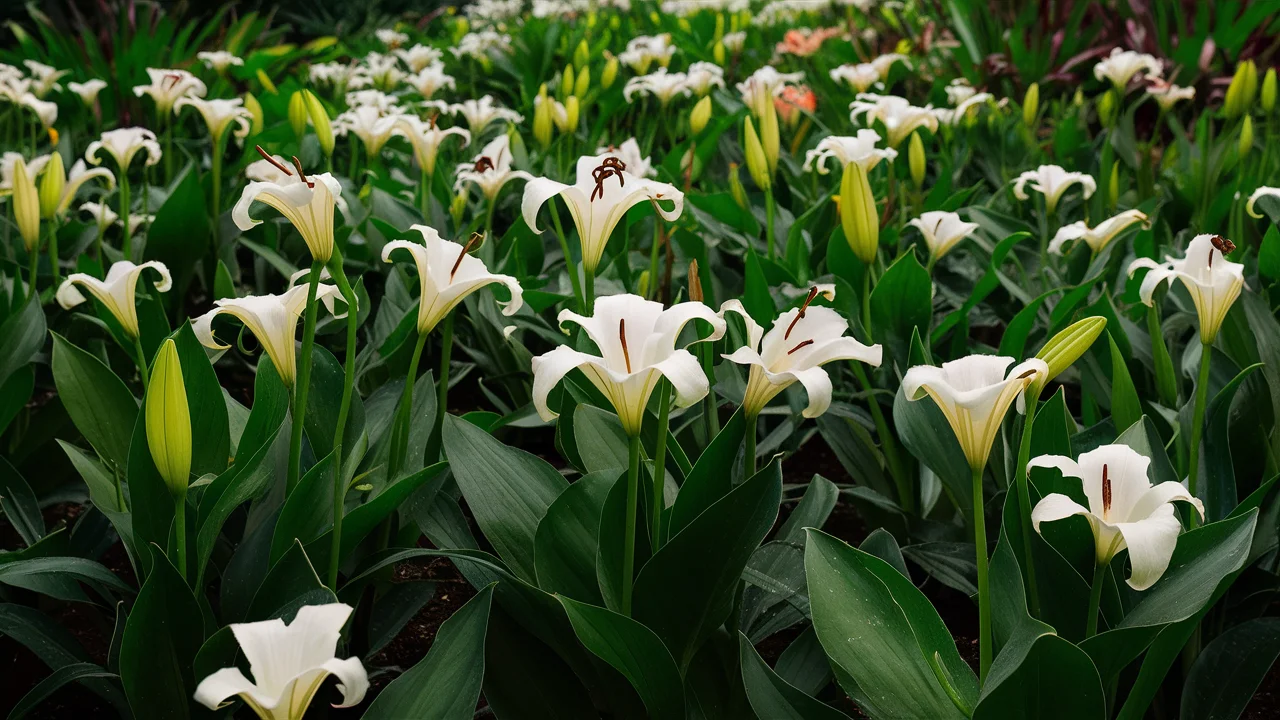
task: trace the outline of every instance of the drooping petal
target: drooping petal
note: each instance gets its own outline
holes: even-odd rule
[[[1280,187],[1268,187],[1264,186],[1256,189],[1249,197],[1246,204],[1246,212],[1252,217],[1258,219],[1263,218],[1263,215],[1255,211],[1255,206],[1258,200],[1264,197],[1280,198]]]
[[[722,303],[719,313],[723,319],[728,311],[738,314],[744,321],[747,334],[747,347],[758,353],[765,329],[755,321],[737,299],[730,299]]]
[[[1148,518],[1163,506],[1176,501],[1184,501],[1190,503],[1204,520],[1204,510],[1203,503],[1197,498],[1193,497],[1185,486],[1178,482],[1172,481],[1167,481],[1150,488],[1137,499],[1132,506],[1128,514],[1129,519],[1136,522]]]
[[[595,357],[575,350],[567,346],[560,346],[548,352],[532,359],[532,370],[534,377],[532,396],[535,407],[542,419],[547,422],[554,419],[559,415],[546,404],[549,394],[566,374],[586,363],[599,359]]]
[[[689,407],[706,396],[709,390],[709,384],[706,376],[696,358],[688,350],[681,349],[674,352],[664,360],[652,366],[666,377],[676,392],[675,403],[677,407]]]
[[[676,304],[662,312],[655,322],[653,330],[655,334],[646,347],[647,354],[656,352],[666,355],[673,349],[685,325],[694,320],[702,320],[711,325],[713,333],[706,338],[694,342],[712,341],[719,340],[725,333],[726,325],[723,319],[708,306],[700,302],[690,301]]]
[[[521,212],[527,226],[535,233],[541,233],[537,223],[538,210],[551,198],[572,187],[548,178],[534,178],[526,183],[521,205]]]
[[[359,658],[353,657],[344,659],[333,658],[327,661],[321,666],[324,671],[336,677],[338,681],[337,688],[342,694],[343,698],[342,703],[332,705],[337,708],[352,707],[361,703],[366,695],[369,685],[367,673]]]
[[[200,682],[194,694],[194,699],[211,710],[216,710],[234,697],[254,691],[256,687],[253,682],[247,679],[238,668],[231,667],[221,669],[206,677]]]
[[[1065,495],[1057,493],[1052,493],[1041,499],[1032,511],[1031,518],[1034,529],[1039,532],[1042,523],[1060,520],[1077,515],[1091,515],[1090,510],[1079,504]]]
[[[1116,528],[1122,535],[1128,549],[1132,572],[1127,582],[1134,590],[1143,591],[1154,585],[1164,573],[1168,566],[1182,528],[1172,505],[1166,504],[1149,518],[1135,522],[1116,524]]]

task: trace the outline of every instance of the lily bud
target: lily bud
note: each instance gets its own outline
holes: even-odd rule
[[[468,197],[465,189],[458,192],[453,198],[450,204],[450,214],[455,226],[461,225],[462,217],[466,210]]]
[[[13,173],[13,198],[15,219],[28,254],[37,251],[39,243],[40,205],[39,193],[33,180],[28,173],[25,162],[20,158],[15,161]]]
[[[156,468],[174,497],[185,497],[189,483],[192,449],[192,434],[190,417],[181,365],[175,343],[168,338],[157,353],[146,393],[145,405],[147,442]]]
[[[619,66],[619,62],[615,55],[609,55],[608,59],[601,75],[601,85],[603,89],[608,90],[614,83],[617,77]]]
[[[558,95],[561,101],[573,92],[575,85],[574,67],[572,63],[565,65],[561,78]]]
[[[588,67],[583,66],[577,75],[573,92],[573,95],[580,100],[584,99],[590,87],[590,71]]]
[[[252,93],[246,92],[243,97],[243,103],[245,108],[249,111],[251,116],[250,135],[258,135],[264,130],[264,112],[262,106]]]
[[[704,302],[704,295],[700,279],[697,260],[694,259],[690,261],[687,274],[688,290],[689,300],[695,302]]]
[[[922,140],[917,132],[913,132],[909,142],[909,149],[908,154],[910,175],[914,186],[918,191],[922,186],[924,181],[926,169],[926,158]]]
[[[771,187],[771,178],[768,161],[763,147],[749,115],[745,120],[744,131],[744,149],[747,167],[752,179],[761,190],[768,191]]]
[[[1244,157],[1253,148],[1254,134],[1251,116],[1245,114],[1242,124],[1238,147],[1238,153],[1240,157]],[[43,207],[43,194],[42,196],[42,209]],[[57,152],[53,154],[57,157]]]
[[[1093,316],[1079,321],[1059,332],[1045,344],[1037,354],[1037,358],[1044,361],[1048,368],[1048,373],[1038,378],[1028,387],[1028,395],[1033,398],[1037,397],[1046,384],[1068,368],[1088,350],[1106,327],[1107,321],[1105,317]]]
[[[710,118],[712,105],[710,96],[704,96],[694,107],[690,114],[689,120],[691,133],[696,136],[702,133]]]
[[[1077,88],[1073,97],[1073,105],[1077,107],[1082,107],[1085,103],[1084,96],[1082,88],[1078,87]]]
[[[1028,127],[1034,127],[1038,113],[1039,95],[1039,88],[1038,83],[1032,83],[1028,88],[1024,96],[1022,107],[1022,115],[1024,124]]]
[[[586,68],[590,59],[590,49],[588,44],[585,39],[582,39],[575,50],[573,61],[577,67]]]
[[[725,64],[726,56],[726,50],[723,42],[717,41],[713,48],[713,58],[717,64],[722,66]]]
[[[715,32],[714,37],[715,41],[719,42],[723,37],[725,33],[725,16],[721,13],[716,16]]]
[[[552,139],[554,116],[554,110],[552,102],[546,93],[546,88],[544,83],[539,94],[541,101],[536,106],[533,123],[533,134],[535,139],[544,150],[549,147]]]
[[[736,163],[730,163],[729,168],[729,183],[731,194],[735,202],[741,209],[748,209],[748,202],[744,186],[742,184],[739,173],[739,165]]]
[[[577,130],[580,114],[580,104],[577,95],[570,95],[565,103],[566,115],[566,131],[571,133]]]
[[[692,32],[692,28],[691,24],[688,19],[684,17],[680,17],[677,21],[678,26],[683,32],[687,34]]]
[[[331,157],[334,150],[334,134],[329,116],[319,99],[309,89],[303,94],[311,122],[316,132],[322,151],[326,157]]]
[[[1269,114],[1274,110],[1277,98],[1277,72],[1275,67],[1268,69],[1261,86],[1260,103],[1264,113]]]
[[[1110,128],[1115,118],[1117,101],[1116,100],[1114,89],[1109,89],[1098,101],[1097,108],[1099,120],[1103,127]]]
[[[288,121],[297,139],[301,140],[306,131],[308,111],[302,89],[293,93],[290,98],[287,111]]]
[[[1108,201],[1110,208],[1114,210],[1118,205],[1118,200],[1120,192],[1119,161],[1114,161],[1112,165],[1111,171],[1108,183]]]
[[[760,139],[768,165],[770,175],[776,172],[780,150],[780,134],[778,113],[775,105],[771,102],[764,108],[760,118]]]
[[[637,282],[637,294],[642,297],[647,297],[650,281],[650,272],[646,269],[640,275]]]
[[[879,215],[866,171],[860,162],[852,162],[845,165],[841,183],[840,204],[840,217],[846,239],[854,253],[863,262],[869,265],[874,261],[878,250],[879,234]]]
[[[262,86],[264,91],[272,95],[278,95],[278,90],[272,81],[262,69],[258,69],[255,75]]]
[[[46,165],[41,176],[38,193],[41,219],[51,220],[55,215],[66,184],[66,175],[61,153],[53,151]]]
[[[1256,64],[1249,60],[1238,64],[1225,96],[1224,109],[1226,116],[1233,119],[1247,113],[1255,100],[1258,84]]]

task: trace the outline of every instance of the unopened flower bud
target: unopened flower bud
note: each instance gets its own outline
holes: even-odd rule
[[[573,95],[580,100],[584,99],[590,87],[590,70],[587,66],[582,66],[576,77]]]
[[[780,134],[778,113],[774,103],[769,102],[760,117],[760,140],[767,161],[770,175],[776,172],[780,150]]]
[[[600,81],[603,89],[607,90],[612,87],[617,77],[619,66],[619,62],[616,56],[610,54],[601,75]]]
[[[535,110],[533,124],[533,134],[535,139],[544,150],[549,147],[552,139],[554,116],[554,107],[551,99],[547,96],[545,83],[539,93],[539,102],[535,103]]]
[[[637,292],[642,297],[647,297],[650,281],[650,272],[646,269],[640,275],[637,282]]]
[[[264,125],[264,112],[260,103],[252,93],[246,92],[243,97],[243,102],[244,106],[249,112],[251,116],[250,135],[258,135],[263,131]]]
[[[566,124],[565,131],[571,133],[577,130],[580,114],[580,104],[577,95],[570,95],[565,102],[566,116]]]
[[[466,191],[462,190],[457,193],[453,198],[450,204],[450,213],[454,226],[456,227],[461,226],[462,218],[466,210],[468,197]]]
[[[690,260],[687,276],[689,300],[695,302],[703,302],[704,296],[699,274],[697,259]]]
[[[768,161],[763,147],[749,115],[745,120],[744,129],[744,150],[748,170],[753,180],[760,189],[767,191],[771,188],[771,176],[769,172]]]
[[[738,163],[730,163],[729,168],[728,177],[731,194],[735,202],[741,209],[748,209],[748,199],[740,178]]]
[[[1261,86],[1260,102],[1263,112],[1269,115],[1274,109],[1276,105],[1277,95],[1277,72],[1274,67],[1267,70]]]
[[[575,50],[573,61],[575,66],[585,69],[589,63],[590,57],[590,49],[585,37],[578,45]]]
[[[1252,120],[1251,116],[1245,115],[1242,122],[1240,135],[1238,145],[1238,154],[1242,159],[1252,150],[1254,138],[1254,134]],[[42,208],[43,206],[43,196],[42,198]]]
[[[1035,357],[1045,362],[1048,367],[1048,373],[1040,377],[1028,387],[1028,396],[1037,397],[1045,385],[1073,364],[1088,350],[1106,327],[1107,321],[1105,317],[1093,316],[1079,321],[1059,332],[1044,345]]]
[[[1038,112],[1039,96],[1039,88],[1038,83],[1032,83],[1028,88],[1024,96],[1022,108],[1022,115],[1024,124],[1032,129],[1035,125]]]
[[[1248,112],[1256,98],[1258,83],[1256,64],[1250,60],[1237,64],[1236,70],[1226,92],[1224,104],[1224,111],[1227,117],[1233,119]]]
[[[726,50],[722,41],[717,41],[713,48],[713,58],[716,64],[722,66],[725,64],[726,56]]]
[[[289,100],[287,111],[288,121],[294,133],[296,138],[300,140],[305,135],[308,116],[308,111],[302,89],[293,93]]]
[[[61,154],[55,150],[46,164],[40,179],[38,192],[40,213],[41,218],[48,220],[53,218],[60,202],[66,183],[66,176],[65,169]]]
[[[278,90],[270,78],[262,69],[257,69],[256,76],[264,91],[272,95],[278,95]]]
[[[694,107],[690,114],[689,120],[691,133],[696,136],[700,134],[706,126],[711,116],[712,105],[710,96],[704,96]]]
[[[869,265],[874,261],[878,250],[879,238],[879,215],[866,171],[859,162],[845,164],[841,185],[840,202],[840,217],[846,239],[854,253],[863,262]]]
[[[36,252],[39,244],[40,207],[39,193],[33,180],[29,174],[25,162],[20,158],[15,161],[13,172],[13,198],[15,219],[28,253]]]
[[[924,146],[918,132],[913,132],[909,142],[908,154],[910,175],[914,186],[918,191],[923,186],[926,170],[926,160]]]
[[[1114,89],[1110,89],[1098,100],[1097,107],[1099,121],[1103,127],[1110,128],[1115,118],[1117,106],[1117,101]]]
[[[173,496],[177,498],[184,497],[189,485],[192,450],[192,429],[182,369],[176,345],[172,339],[167,339],[157,353],[146,392],[145,407],[145,419],[147,443],[157,470]]]
[[[562,100],[573,92],[575,85],[574,67],[571,63],[566,65],[562,73],[558,93],[558,97]]]
[[[329,116],[323,105],[315,94],[306,89],[304,96],[309,118],[316,132],[322,152],[327,157],[331,157],[334,150],[335,141],[334,134]]]

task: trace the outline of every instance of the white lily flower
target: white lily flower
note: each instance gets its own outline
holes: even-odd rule
[[[374,52],[370,52],[366,56],[349,81],[351,87],[364,87],[371,84],[381,89],[389,89],[397,85],[406,77],[406,73],[400,69],[396,56]]]
[[[1136,591],[1146,590],[1156,583],[1167,569],[1182,527],[1175,513],[1174,501],[1186,501],[1204,518],[1203,503],[1191,496],[1181,483],[1169,481],[1153,486],[1149,479],[1150,459],[1125,445],[1114,444],[1102,446],[1080,455],[1077,462],[1066,456],[1046,455],[1031,459],[1027,468],[1055,468],[1064,475],[1081,479],[1088,507],[1083,506],[1061,493],[1048,494],[1036,505],[1031,516],[1033,526],[1039,533],[1041,524],[1079,515],[1087,518],[1095,540],[1096,562],[1104,567],[1121,550],[1128,548],[1132,572],[1126,583]]]
[[[21,96],[30,93],[33,81],[23,76],[20,70],[12,66],[4,65],[5,70],[0,74],[0,98],[9,102],[18,103]]]
[[[777,395],[795,382],[800,382],[808,395],[808,406],[801,412],[806,419],[823,415],[830,405],[833,389],[829,374],[820,366],[838,360],[854,360],[878,367],[883,359],[881,345],[867,346],[844,334],[848,328],[848,321],[831,308],[809,305],[820,294],[830,301],[835,293],[833,285],[813,286],[803,306],[785,311],[777,317],[767,334],[749,315],[737,299],[728,300],[721,307],[720,316],[724,318],[726,312],[736,312],[744,319],[747,330],[747,344],[724,356],[726,360],[750,367],[749,376],[742,407],[749,417],[754,417]]]
[[[548,395],[566,374],[577,367],[610,400],[626,432],[632,436],[639,434],[649,397],[663,376],[676,390],[676,407],[686,407],[701,400],[709,390],[709,384],[696,358],[687,349],[676,349],[675,344],[684,326],[696,318],[712,324],[713,332],[708,341],[723,337],[725,322],[701,302],[683,302],[666,309],[660,304],[629,293],[598,298],[594,315],[588,318],[568,310],[562,310],[557,319],[561,328],[569,321],[580,326],[601,351],[599,356],[577,351],[568,346],[561,346],[532,360],[534,377],[533,400],[540,417],[547,422],[557,416],[547,405]]]
[[[567,185],[548,178],[533,179],[526,186],[522,202],[522,213],[528,227],[535,232],[540,232],[537,223],[538,210],[556,194],[563,198],[570,211],[579,235],[584,268],[594,273],[615,227],[631,207],[644,201],[653,201],[655,209],[664,220],[673,221],[681,215],[685,195],[672,185],[632,175],[617,156],[606,153],[598,156],[584,156],[577,161],[575,185]],[[670,211],[662,206],[665,199],[673,203]]]
[[[523,122],[524,117],[515,111],[495,104],[492,96],[486,95],[478,99],[470,99],[463,102],[450,105],[448,110],[455,115],[461,114],[465,119],[472,136],[478,138],[489,125],[496,120],[503,120],[516,124]]]
[[[428,66],[406,77],[404,82],[410,86],[425,99],[430,100],[437,91],[443,88],[456,89],[456,82],[454,77],[445,73],[443,64],[437,63]]]
[[[197,687],[194,699],[214,711],[237,695],[263,720],[302,720],[315,694],[329,675],[336,676],[343,701],[338,707],[353,707],[363,700],[369,686],[366,672],[358,657],[337,660],[336,651],[342,629],[353,609],[341,602],[324,605],[305,605],[299,609],[292,623],[287,625],[280,619],[231,625],[231,630],[250,666],[254,680],[250,681],[235,667],[224,668],[204,678]]]
[[[802,169],[807,172],[813,170],[822,175],[828,174],[827,159],[835,158],[841,168],[855,161],[868,172],[882,160],[893,161],[899,153],[891,148],[875,148],[880,139],[880,135],[873,129],[860,129],[855,136],[826,136],[814,149],[807,151]]]
[[[917,401],[928,395],[933,399],[950,424],[972,469],[985,467],[992,446],[1009,407],[1016,399],[1019,414],[1025,411],[1023,392],[1029,385],[1049,372],[1044,360],[1033,358],[1006,370],[1014,362],[1014,358],[986,355],[970,355],[945,363],[940,367],[924,365],[911,367],[903,379],[903,391],[908,400]]]
[[[618,146],[604,146],[596,149],[596,155],[613,155],[623,162],[628,174],[641,178],[653,177],[657,175],[657,171],[652,165],[651,158],[643,156],[638,143],[635,138],[629,138]]]
[[[310,65],[308,69],[308,76],[311,83],[318,84],[332,85],[340,89],[347,87],[359,70],[354,64],[347,64],[335,62],[319,63]]]
[[[667,66],[676,49],[668,33],[654,36],[641,36],[631,39],[628,43],[625,51],[618,55],[618,60],[629,67],[638,74],[643,75],[648,73],[651,66],[655,61],[663,68]]]
[[[410,48],[397,48],[393,52],[414,74],[434,65],[440,65],[443,55],[441,51],[433,47],[420,44],[416,44]]]
[[[1087,200],[1096,190],[1096,183],[1093,177],[1079,172],[1069,172],[1056,165],[1042,165],[1035,170],[1023,172],[1015,181],[1013,189],[1016,198],[1022,201],[1030,199],[1025,189],[1029,182],[1032,189],[1044,195],[1047,213],[1053,214],[1062,196],[1073,185],[1078,184],[1082,187],[1083,198]]]
[[[46,154],[35,157],[28,161],[25,161],[22,154],[17,152],[7,151],[0,158],[0,197],[7,196],[13,192],[14,184],[15,169],[18,161],[23,160],[28,177],[34,179],[40,175],[50,159],[50,155]]]
[[[745,43],[746,37],[746,31],[724,33],[721,41],[727,51],[735,54],[740,53]]]
[[[296,332],[298,321],[306,307],[309,288],[307,283],[292,286],[282,294],[225,298],[214,301],[214,310],[192,320],[193,332],[204,346],[218,350],[226,350],[231,346],[220,343],[213,334],[212,322],[218,315],[227,314],[240,320],[253,334],[271,359],[285,385],[292,388],[296,375]],[[317,286],[316,300],[322,302],[335,319],[345,317],[346,313],[336,313],[335,300],[342,300],[338,287],[322,283]]]
[[[425,122],[416,116],[404,115],[397,118],[398,128],[401,134],[410,141],[419,166],[429,174],[434,172],[439,149],[444,140],[451,135],[456,135],[462,138],[461,148],[470,144],[471,136],[468,131],[460,127],[440,128],[433,118]]]
[[[155,165],[161,158],[161,150],[154,133],[144,128],[136,127],[116,129],[104,132],[98,140],[90,143],[85,152],[85,160],[94,165],[101,164],[100,150],[105,150],[116,162],[122,173],[126,173],[138,151],[144,151],[146,155],[145,165],[150,166]]]
[[[868,125],[879,119],[886,129],[888,146],[895,148],[919,128],[924,127],[933,132],[937,132],[938,120],[932,108],[927,106],[922,108],[914,106],[907,100],[902,97],[860,93],[850,105],[851,119],[856,122],[861,115]]]
[[[19,105],[30,110],[37,116],[44,130],[49,130],[56,122],[58,115],[58,107],[56,103],[40,99],[32,93],[24,93],[18,100]]]
[[[197,59],[201,61],[205,66],[219,74],[225,73],[228,68],[232,66],[243,66],[243,60],[232,53],[224,50],[217,51],[203,51],[197,53]]]
[[[689,97],[692,91],[686,82],[687,78],[684,73],[669,73],[666,68],[661,67],[652,73],[631,78],[626,83],[624,87],[624,98],[628,103],[633,102],[633,97],[636,93],[656,97],[664,108],[676,95],[682,94]]]
[[[1169,111],[1177,102],[1195,99],[1196,91],[1194,87],[1181,87],[1158,79],[1147,86],[1147,92],[1157,103],[1162,110]]]
[[[143,225],[148,225],[154,222],[156,216],[152,214],[131,213],[129,217],[129,232],[131,236],[136,234],[138,229]],[[123,221],[117,220],[116,224],[123,227]]]
[[[1067,242],[1083,238],[1095,255],[1103,249],[1124,230],[1137,223],[1146,223],[1149,217],[1140,210],[1131,209],[1122,212],[1104,221],[1093,228],[1089,228],[1085,221],[1079,221],[1061,227],[1049,245],[1048,252],[1061,255]]]
[[[52,91],[61,91],[62,87],[57,81],[69,74],[70,70],[60,70],[46,64],[33,60],[28,59],[23,61],[30,72],[33,81],[30,87],[31,92],[38,98],[42,99]]]
[[[236,139],[242,139],[248,135],[253,114],[244,106],[242,98],[226,99],[208,99],[187,96],[178,98],[174,103],[173,110],[177,114],[185,107],[195,108],[205,121],[211,137],[215,143],[220,143],[228,128],[234,123],[236,127],[231,132]]]
[[[908,70],[914,69],[909,59],[906,55],[899,53],[888,53],[878,56],[870,62],[883,79],[894,65],[900,63],[904,64]]]
[[[108,190],[114,188],[115,182],[115,176],[109,169],[98,167],[90,170],[82,159],[78,159],[73,165],[70,171],[63,179],[61,196],[55,210],[56,214],[60,216],[66,212],[75,196],[84,183],[95,178],[104,178],[107,182]]]
[[[471,243],[466,246],[443,239],[435,229],[421,224],[410,227],[423,235],[423,243],[417,243],[401,240],[389,241],[382,249],[383,262],[392,263],[391,254],[400,248],[409,252],[417,268],[420,284],[417,330],[419,334],[426,335],[455,308],[465,297],[487,285],[496,283],[504,285],[510,293],[510,300],[506,302],[498,301],[504,316],[514,315],[522,305],[522,288],[515,278],[507,275],[490,273],[484,262],[469,252]]]
[[[952,106],[957,105],[974,96],[977,91],[969,83],[967,79],[961,78],[955,78],[945,89],[948,101]]]
[[[350,109],[356,109],[364,107],[370,107],[376,110],[380,114],[388,114],[397,110],[398,98],[394,96],[377,89],[368,89],[346,93],[345,100]]]
[[[377,157],[387,142],[394,136],[404,136],[399,126],[399,115],[383,115],[376,106],[367,105],[352,108],[338,115],[332,124],[335,135],[353,134],[360,139],[369,157]]]
[[[928,211],[906,223],[916,228],[921,232],[929,251],[929,263],[933,263],[950,251],[954,246],[977,230],[979,226],[977,223],[963,221],[956,212]]]
[[[334,251],[334,207],[340,205],[345,213],[345,204],[341,197],[342,189],[340,183],[329,173],[298,177],[282,163],[277,167],[285,176],[277,181],[253,181],[246,186],[232,211],[232,217],[240,231],[247,231],[262,221],[251,218],[248,211],[255,200],[274,208],[287,218],[303,238],[314,260],[326,264]]]
[[[857,93],[864,93],[881,80],[881,74],[872,63],[860,63],[858,64],[845,64],[831,70],[829,74],[832,80],[838,83],[844,83]]]
[[[944,108],[933,109],[933,112],[938,119],[939,123],[947,125],[956,125],[967,118],[972,110],[977,107],[992,102],[995,97],[988,93],[975,93],[962,100],[954,109]]]
[[[456,46],[449,49],[458,58],[470,56],[482,62],[489,61],[488,54],[493,51],[498,51],[505,54],[511,52],[511,36],[487,28],[482,30],[466,33]]]
[[[146,262],[138,266],[126,259],[111,264],[104,281],[84,273],[74,273],[66,277],[57,291],[56,300],[63,309],[70,309],[86,301],[85,297],[76,286],[88,290],[115,318],[129,337],[136,338],[139,333],[139,324],[135,302],[136,288],[144,270],[153,269],[160,275],[154,286],[158,292],[168,292],[172,285],[170,272],[164,264],[156,261]]]
[[[1255,207],[1258,200],[1264,197],[1270,197],[1280,199],[1280,187],[1271,187],[1263,186],[1255,189],[1248,199],[1246,205],[1246,212],[1252,217],[1260,219],[1264,216],[1256,212]]]
[[[1153,55],[1124,50],[1116,46],[1108,57],[1098,62],[1094,67],[1094,75],[1099,80],[1109,80],[1119,92],[1123,93],[1127,88],[1131,80],[1139,73],[1144,73],[1147,77],[1156,78],[1162,77],[1163,69],[1161,64]]]
[[[95,78],[82,83],[72,81],[68,83],[68,88],[79,97],[86,106],[92,107],[96,101],[101,90],[105,89],[109,85],[103,80]]]
[[[289,182],[288,178],[292,177],[292,173],[287,170],[288,161],[278,155],[272,155],[270,159],[264,158],[250,163],[245,169],[245,175],[248,180],[259,182],[282,184]]]
[[[175,102],[182,97],[203,97],[207,91],[205,84],[186,70],[146,68],[151,83],[145,85],[135,86],[133,90],[136,97],[147,95],[154,101],[158,114],[162,117],[167,116],[172,110]]]
[[[708,94],[713,87],[725,87],[723,78],[724,72],[720,66],[710,62],[694,62],[685,73],[687,87],[700,97]]]
[[[764,98],[772,98],[781,94],[786,86],[804,82],[804,72],[781,73],[771,65],[767,65],[760,68],[744,80],[736,84],[736,88],[742,96],[744,102],[752,112],[758,114],[760,106]]]
[[[80,205],[78,209],[82,212],[87,212],[94,220],[94,224],[100,228],[104,228],[115,223],[119,218],[112,208],[105,202],[96,202],[88,201]]]
[[[390,28],[383,28],[375,31],[375,35],[380,42],[392,49],[398,48],[402,45],[408,42],[409,38],[407,34],[400,32]]]
[[[465,181],[477,185],[490,203],[494,201],[504,185],[514,179],[534,180],[534,176],[524,170],[515,170],[511,168],[512,156],[509,136],[503,133],[487,144],[474,159],[472,163],[462,163],[457,168],[455,190],[460,191]]]
[[[1243,264],[1226,260],[1224,256],[1236,247],[1227,239],[1217,235],[1202,234],[1196,236],[1188,246],[1183,259],[1166,258],[1166,262],[1160,264],[1149,258],[1138,258],[1131,263],[1128,269],[1130,275],[1142,268],[1150,268],[1142,283],[1139,292],[1141,301],[1149,306],[1154,305],[1154,292],[1165,280],[1180,279],[1194,302],[1200,322],[1200,340],[1207,345],[1213,343],[1231,306],[1239,296],[1244,285]]]

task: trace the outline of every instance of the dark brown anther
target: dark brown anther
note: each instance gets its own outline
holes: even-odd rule
[[[164,76],[164,79],[167,83],[166,90],[171,90],[182,80],[182,75],[178,73],[169,73]]]
[[[1108,467],[1105,463],[1102,468],[1102,497],[1104,518],[1109,511],[1112,501],[1112,487],[1108,472]]]
[[[814,340],[810,339],[804,341],[800,343],[790,350],[789,350],[787,354],[790,355],[805,347],[814,343]]]
[[[632,373],[625,331],[625,319],[620,319],[619,326],[619,332],[621,345],[623,352],[626,368],[628,373]]]
[[[1032,378],[1038,371],[1034,369],[1030,369],[1019,375],[1016,379],[1022,380]]]
[[[699,276],[697,259],[690,260],[687,277],[689,300],[696,302],[703,302],[704,295]]]
[[[296,156],[292,156],[292,161],[302,182],[306,183],[309,188],[314,188],[315,186],[314,182],[309,180],[303,170],[300,161]]]
[[[483,173],[496,168],[492,159],[486,156],[481,156],[476,162],[474,168],[474,172],[479,173]]]
[[[450,278],[451,283],[464,257],[480,244],[484,239],[484,234],[477,232],[473,232],[467,243],[460,252],[451,270]]]
[[[625,178],[623,174],[626,168],[625,163],[616,157],[608,156],[603,159],[600,165],[591,172],[596,184],[589,199],[593,202],[598,196],[603,199],[604,191],[604,183],[610,176],[616,176],[619,180],[619,187],[625,187]]]
[[[815,285],[810,290],[806,299],[800,308],[798,313],[793,319],[784,335],[784,340],[788,339],[793,329],[800,319],[804,319],[807,308],[817,296],[819,291]]]
[[[1217,235],[1213,235],[1210,240],[1213,248],[1218,250],[1224,256],[1235,250],[1235,246],[1233,242],[1223,236]],[[1208,267],[1212,268],[1213,253],[1212,250],[1209,254]]]
[[[269,154],[259,145],[256,145],[256,149],[263,159],[267,161],[287,176],[291,176],[294,174],[288,168]]]

